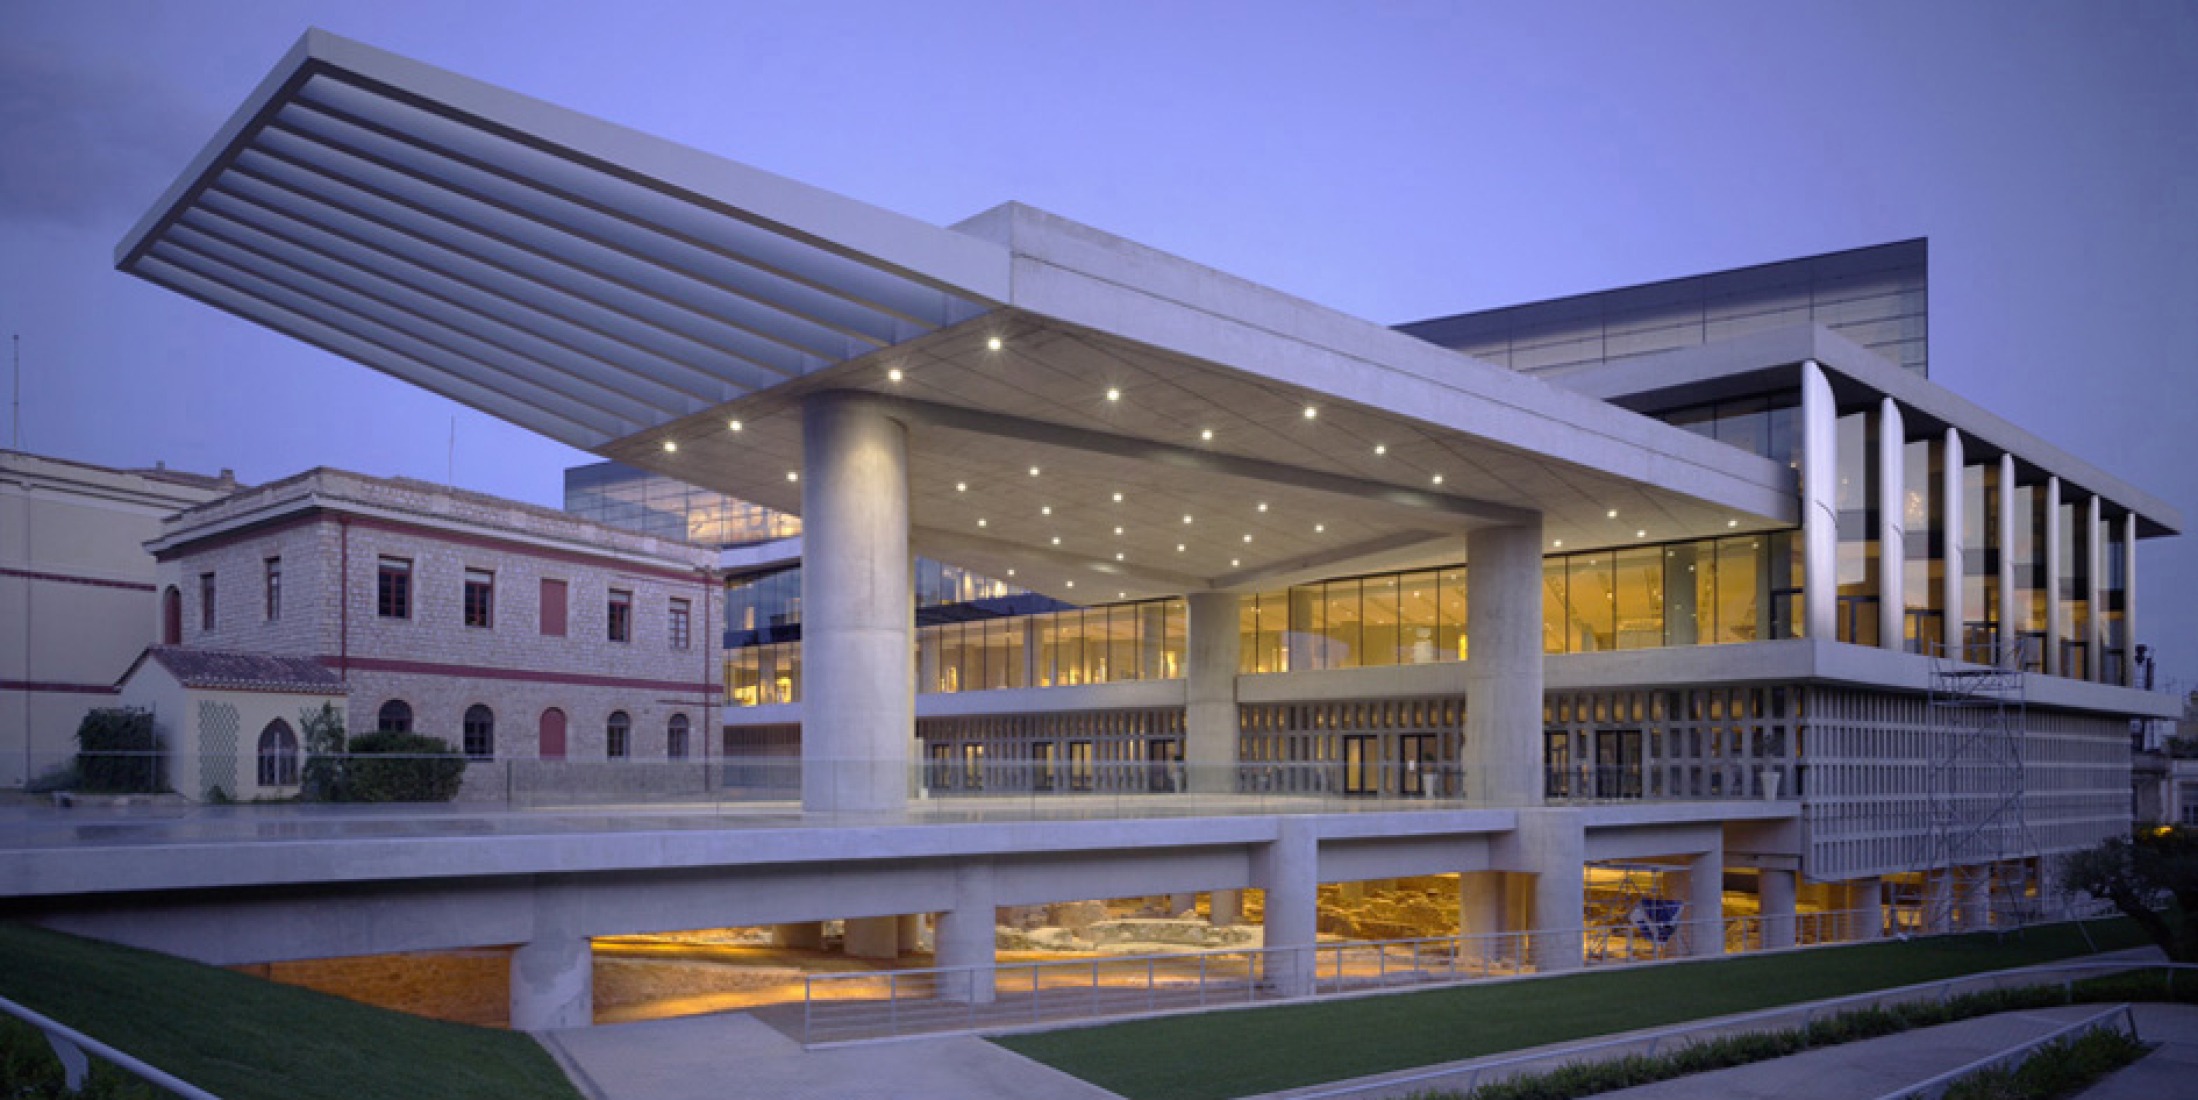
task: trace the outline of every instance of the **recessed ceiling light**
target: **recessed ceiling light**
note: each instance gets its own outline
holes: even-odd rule
[[[903,379],[903,372],[901,368],[896,367],[888,370],[887,375],[889,381],[898,382]]]
[[[1049,516],[1053,513],[1050,505],[1042,505],[1041,510],[1041,515]]]
[[[1727,528],[1737,528],[1739,520],[1735,519],[1728,519]]]
[[[1243,542],[1250,543],[1253,541],[1253,534],[1248,533],[1243,536]]]
[[[1182,519],[1183,524],[1192,524],[1195,518],[1190,514],[1185,514]]]
[[[1240,559],[1232,558],[1230,564],[1232,568],[1240,567]]]
[[[799,479],[798,471],[788,471],[786,477],[789,482],[797,482]]]
[[[1562,548],[1564,544],[1562,539],[1553,540],[1553,548]]]
[[[1118,402],[1120,399],[1120,389],[1111,387],[1106,392],[1106,399],[1110,402]]]
[[[1013,577],[1016,575],[1016,571],[1013,567],[1006,570],[1006,576]]]
[[[1377,444],[1374,448],[1374,452],[1378,457],[1386,454],[1386,444]]]
[[[1435,485],[1442,485],[1445,477],[1440,473],[1431,476],[1431,483]]]
[[[988,520],[984,518],[979,518],[976,522],[980,528],[988,526]]]
[[[741,420],[736,419],[728,421],[728,427],[731,432],[740,432],[744,430],[744,425]]]
[[[1636,531],[1636,538],[1645,538],[1647,534],[1644,528]]]
[[[678,443],[674,440],[664,440],[662,446],[664,451],[668,453],[676,453],[678,449]]]
[[[1000,337],[994,336],[987,339],[987,345],[988,350],[997,351],[1001,350],[1003,346],[1003,342]]]
[[[1201,441],[1212,441],[1214,434],[1212,429],[1208,428],[1201,431],[1200,435]]]
[[[1176,548],[1179,553],[1187,551],[1187,544],[1179,543]]]
[[[1618,510],[1614,508],[1607,510],[1606,518],[1614,519],[1618,517]]]
[[[1069,588],[1073,588],[1075,584],[1074,580],[1069,580],[1065,582],[1065,586]]]
[[[968,487],[966,482],[956,482],[956,492],[966,492]]]
[[[1041,476],[1041,468],[1037,466],[1031,466],[1029,469],[1029,475],[1033,477]]]
[[[1126,591],[1118,591],[1118,599],[1126,599]]]
[[[1112,494],[1112,502],[1119,503],[1123,502],[1123,494],[1118,491]]]
[[[1266,502],[1259,502],[1257,505],[1257,511],[1263,513],[1267,512],[1269,507]]]
[[[1317,418],[1318,413],[1317,407],[1312,406],[1306,406],[1303,411],[1304,418],[1309,420]]]
[[[1051,544],[1057,546],[1061,544],[1061,537],[1056,535],[1051,537]]]
[[[1325,524],[1316,524],[1314,528],[1316,533],[1324,533],[1325,529]]]
[[[1116,561],[1125,561],[1125,554],[1121,552],[1117,552],[1114,556]]]
[[[1121,536],[1124,532],[1124,528],[1121,526],[1116,526],[1113,530],[1114,535]]]

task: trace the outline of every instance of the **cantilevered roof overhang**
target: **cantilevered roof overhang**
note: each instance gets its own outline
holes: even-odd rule
[[[316,31],[307,34],[117,249],[119,268],[574,446],[789,512],[800,512],[801,400],[823,390],[862,391],[910,427],[911,532],[918,549],[1079,602],[1254,585],[1342,571],[1458,560],[1469,528],[1539,514],[1551,543],[1581,549],[1767,530],[1798,523],[1793,475],[1781,466],[1609,405],[1026,207],[1008,203],[951,229],[930,225]]]

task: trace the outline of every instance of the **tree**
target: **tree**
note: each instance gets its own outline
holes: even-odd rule
[[[2096,848],[2075,853],[2063,863],[2060,875],[2062,888],[2110,901],[2118,910],[2140,925],[2175,962],[2198,962],[2198,829],[2167,826],[2141,829],[2132,836],[2110,838]]]
[[[310,709],[300,712],[306,756],[301,783],[301,797],[307,801],[343,801],[346,794],[345,756],[347,743],[343,714],[331,704],[325,703],[317,710]]]

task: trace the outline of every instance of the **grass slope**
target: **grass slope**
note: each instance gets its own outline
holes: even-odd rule
[[[1460,986],[1414,993],[1157,1019],[999,1038],[1001,1045],[1135,1100],[1217,1100],[1523,1049],[1552,1043],[2072,957],[2091,951],[2079,929],[2057,924],[2003,940],[1988,934],[1863,945],[1655,967],[1628,968],[1521,982]],[[2149,942],[2126,920],[2092,923],[2090,933],[2102,951],[2141,946]]]
[[[0,923],[0,994],[230,1100],[417,1100],[426,1096],[447,1100],[578,1100],[579,1095],[547,1054],[525,1034],[476,1028],[418,1018],[151,952],[91,941],[20,924]]]

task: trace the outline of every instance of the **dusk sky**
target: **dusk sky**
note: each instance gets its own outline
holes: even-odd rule
[[[21,429],[0,444],[113,466],[169,465],[266,481],[318,464],[441,481],[555,506],[573,451],[111,269],[114,245],[306,28],[314,26],[939,224],[1016,199],[1344,311],[1392,323],[1919,236],[1931,238],[1931,378],[2198,517],[2198,5],[2171,3],[1192,4],[208,2],[0,1],[0,336],[22,336]],[[2140,639],[2162,649],[2161,676],[2198,682],[2198,536],[2146,543],[2140,555]]]

